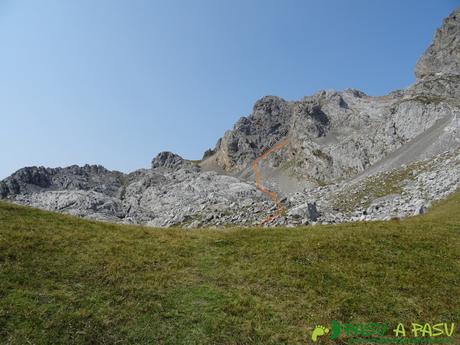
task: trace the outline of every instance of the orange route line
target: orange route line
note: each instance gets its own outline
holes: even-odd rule
[[[271,200],[276,204],[277,210],[274,214],[268,216],[262,220],[261,225],[263,225],[268,222],[273,220],[281,216],[285,210],[285,208],[281,201],[281,200],[277,193],[266,188],[261,182],[261,175],[258,166],[260,162],[276,151],[278,151],[289,143],[288,139],[283,140],[283,141],[276,144],[260,156],[253,161],[252,165],[252,169],[255,173],[256,187],[261,191],[269,196]]]

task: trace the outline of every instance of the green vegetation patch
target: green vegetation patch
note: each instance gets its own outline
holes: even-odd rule
[[[401,101],[404,102],[411,101],[415,101],[420,102],[424,104],[438,104],[447,101],[447,99],[448,98],[435,95],[426,94],[419,94],[412,98],[408,98],[408,99]]]
[[[378,198],[394,194],[399,194],[403,192],[403,185],[406,183],[411,181],[420,172],[428,169],[431,163],[428,161],[419,161],[411,164],[404,168],[382,173],[372,176],[357,184],[352,185],[341,191],[334,196],[334,202],[333,207],[338,210],[344,212],[350,212],[360,207],[368,207],[372,201]]]

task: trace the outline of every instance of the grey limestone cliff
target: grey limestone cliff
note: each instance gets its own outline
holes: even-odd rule
[[[231,130],[227,131],[214,147],[206,151],[201,162],[192,162],[170,152],[162,152],[153,159],[151,167],[126,174],[95,166],[56,168],[30,167],[21,169],[0,182],[0,198],[23,204],[94,219],[159,226],[179,226],[191,228],[208,225],[255,225],[276,209],[271,200],[256,187],[251,166],[255,159],[282,140],[288,140],[288,144],[259,164],[265,187],[277,192],[287,212],[266,225],[288,225],[382,219],[407,216],[424,212],[431,202],[444,197],[458,189],[460,178],[460,8],[446,18],[436,33],[433,42],[415,65],[415,83],[408,88],[377,97],[369,96],[358,90],[324,91],[293,101],[267,95],[256,102],[249,116],[240,118]]]

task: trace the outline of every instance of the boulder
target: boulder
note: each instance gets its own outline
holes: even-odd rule
[[[316,202],[308,202],[290,209],[287,214],[289,216],[295,219],[299,219],[311,221],[315,221],[319,218],[320,214],[317,208]]]

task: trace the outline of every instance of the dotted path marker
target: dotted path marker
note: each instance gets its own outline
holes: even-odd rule
[[[252,165],[252,169],[255,174],[255,178],[256,186],[259,190],[268,195],[270,199],[274,202],[277,208],[276,212],[273,214],[268,216],[262,220],[261,225],[265,225],[264,224],[280,217],[284,213],[285,209],[284,205],[282,204],[281,199],[276,192],[268,190],[270,189],[264,187],[261,181],[261,175],[258,166],[260,162],[265,159],[270,155],[279,150],[288,144],[290,140],[286,139],[278,143],[273,146],[259,157],[255,159]]]

